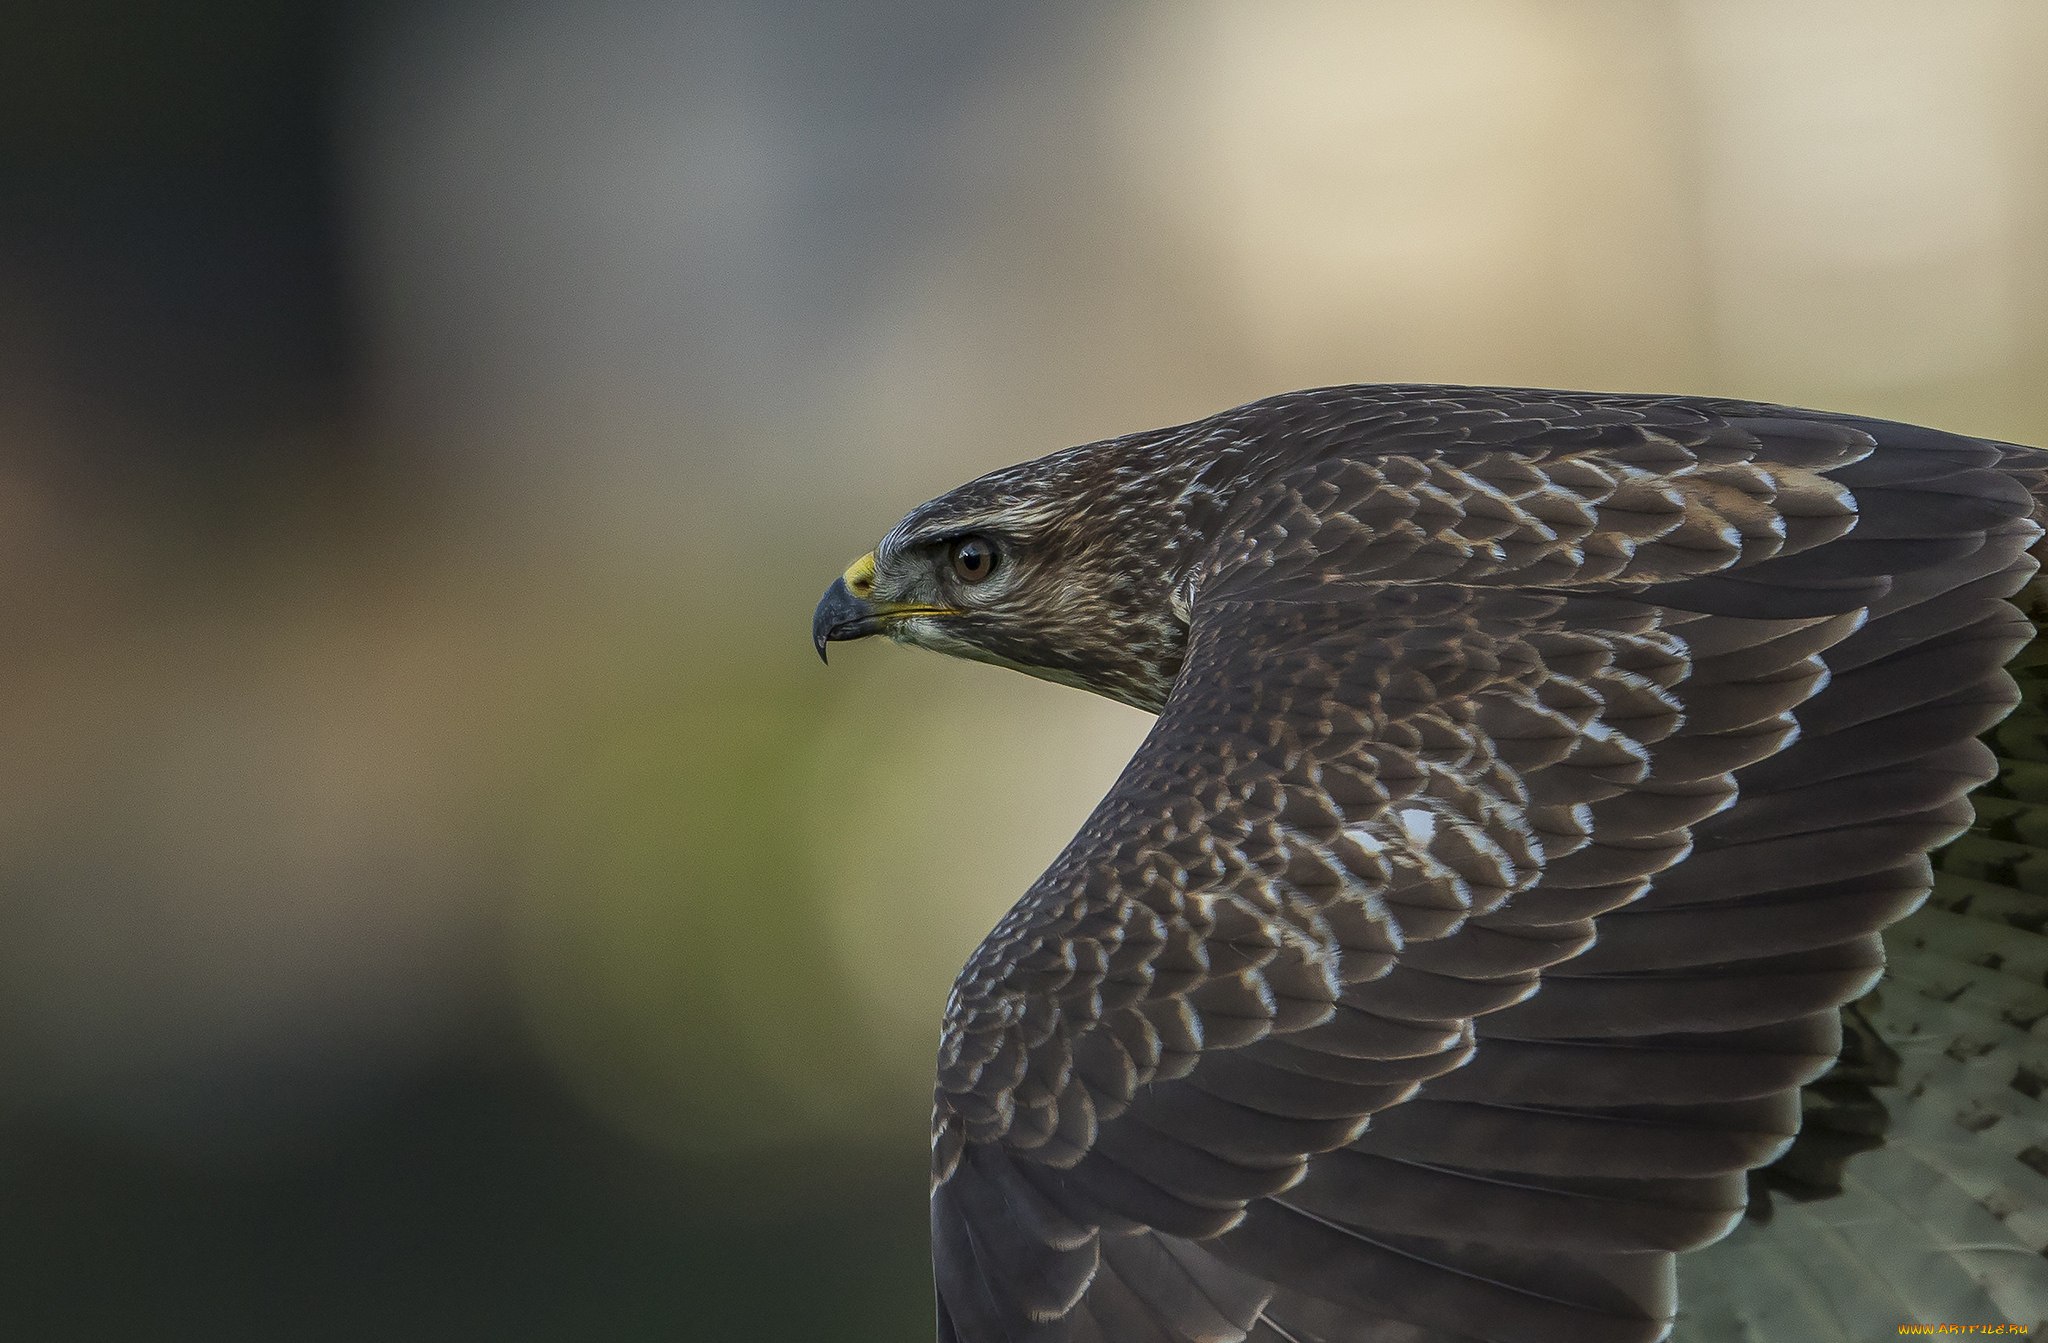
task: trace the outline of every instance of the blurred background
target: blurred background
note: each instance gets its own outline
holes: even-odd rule
[[[1090,808],[1146,725],[1139,714],[1004,672],[863,644],[818,667],[807,624],[820,589],[910,505],[993,466],[1319,382],[1422,380],[1718,393],[1855,410],[2048,444],[2048,7],[2035,0],[1284,0],[453,3],[74,0],[12,11],[0,59],[0,1337],[28,1340],[896,1340],[929,1337],[924,1148],[937,1020],[954,968]]]

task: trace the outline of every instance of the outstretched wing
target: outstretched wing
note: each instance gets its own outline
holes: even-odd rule
[[[2033,500],[2000,446],[1889,426],[1687,402],[1407,404],[1403,418],[1315,441],[1240,499],[1199,584],[1186,666],[1153,732],[1082,832],[970,960],[949,1006],[934,1119],[933,1233],[942,1338],[967,1340],[1656,1339],[1673,1315],[1672,1255],[1717,1239],[1743,1212],[1745,1173],[1778,1155],[1798,1127],[1797,1092],[1835,1059],[1839,1006],[1867,988],[1883,962],[1874,934],[1925,895],[1924,851],[1964,824],[1963,794],[1990,771],[1972,736],[2011,704],[2001,665],[2025,632],[2004,598],[2030,573]]]
[[[2044,616],[2048,616],[2048,585],[2037,577],[2022,594],[2037,631],[2031,647],[2008,667],[2021,689],[2022,705],[1984,737],[1999,758],[2000,776],[1975,793],[1972,830],[1935,854],[1934,890],[1927,904],[1885,930],[1886,974],[1879,987],[1843,1011],[1845,1045],[1836,1067],[1805,1091],[1800,1134],[1789,1151],[1752,1177],[1751,1212],[1734,1234],[1680,1262],[1681,1317],[1673,1337],[1693,1343],[1854,1343],[1898,1333],[1900,1325],[2006,1321],[2036,1333],[2048,1331],[2048,1167],[2048,1044],[2036,1027],[2048,1010],[2048,866],[2043,863],[2048,797]]]

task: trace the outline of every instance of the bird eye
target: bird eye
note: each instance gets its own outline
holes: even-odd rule
[[[991,576],[997,564],[998,552],[993,543],[981,536],[967,536],[954,541],[951,548],[951,561],[954,574],[964,583],[979,584]]]

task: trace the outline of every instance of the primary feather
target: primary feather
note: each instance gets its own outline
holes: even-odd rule
[[[1583,1340],[1866,1338],[1906,1324],[2048,1318],[2048,1051],[2034,1042],[2048,983],[2048,717],[2015,715],[1993,753],[1977,741],[2018,699],[2004,665],[2034,634],[2015,597],[2034,572],[2045,464],[2034,450],[1868,419],[1717,400],[1427,387],[1343,387],[1281,396],[1182,427],[1090,445],[987,477],[917,509],[819,607],[818,640],[874,632],[1027,670],[1156,710],[1160,720],[1081,832],[969,960],[948,1004],[933,1122],[932,1234],[942,1340],[1374,1343]],[[946,570],[947,549],[969,534],[998,557],[993,572]],[[1926,906],[1928,860],[1972,821]]]

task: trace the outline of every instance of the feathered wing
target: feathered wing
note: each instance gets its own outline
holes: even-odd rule
[[[1455,405],[1314,450],[1241,498],[1198,589],[1186,667],[1154,731],[1082,832],[972,958],[949,1006],[934,1124],[933,1238],[942,1338],[966,1340],[1648,1340],[1674,1315],[1673,1256],[1720,1238],[1744,1211],[1746,1173],[1780,1156],[1797,1130],[1799,1094],[1839,1052],[1838,1009],[1867,990],[1883,962],[1876,934],[1925,895],[1925,851],[1962,827],[1964,793],[1991,771],[1973,736],[2011,707],[2001,665],[2025,636],[2007,598],[2031,570],[2033,499],[2007,448],[1897,427],[1670,402]]]
[[[2011,668],[2023,692],[2022,706],[1984,738],[1997,755],[1998,777],[1974,796],[1976,819],[1969,832],[1936,855],[1933,896],[1924,907],[1886,930],[1886,978],[1843,1016],[1850,1036],[1837,1068],[1807,1091],[1804,1127],[1792,1150],[1758,1176],[1750,1217],[1733,1235],[1681,1263],[1682,1311],[1676,1336],[1691,1343],[1844,1343],[1892,1334],[1899,1323],[2014,1323],[2048,1331],[2048,1048],[2036,1028],[2048,1005],[2048,680],[2048,642],[2033,645]],[[2025,592],[2038,632],[2048,599],[2038,578]]]

